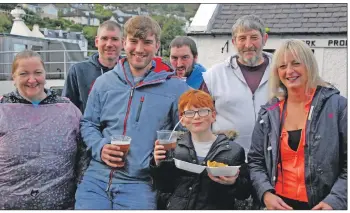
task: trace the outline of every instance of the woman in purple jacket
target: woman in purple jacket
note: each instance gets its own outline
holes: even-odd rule
[[[16,87],[15,91],[0,97],[0,209],[73,209],[76,184],[80,172],[77,159],[79,148],[78,144],[79,138],[79,123],[81,114],[78,108],[67,99],[61,98],[54,93],[44,88],[45,82],[45,69],[39,54],[32,51],[26,50],[17,54],[12,65],[12,76]]]

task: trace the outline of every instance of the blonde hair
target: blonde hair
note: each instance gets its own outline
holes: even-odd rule
[[[287,88],[283,85],[279,77],[278,72],[278,68],[283,60],[284,61],[287,53],[291,53],[296,60],[304,65],[306,69],[307,81],[305,91],[306,95],[311,88],[316,88],[318,85],[327,86],[329,85],[319,76],[319,71],[317,62],[315,57],[311,49],[301,40],[294,39],[290,39],[283,42],[280,47],[276,50],[273,56],[269,81],[269,98],[271,99],[275,97],[280,98],[278,99],[283,100],[288,94]]]

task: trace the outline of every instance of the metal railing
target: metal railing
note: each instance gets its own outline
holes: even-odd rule
[[[47,79],[66,79],[69,68],[74,64],[82,61],[87,59],[84,53],[88,56],[98,51],[94,50],[89,50],[85,51],[81,50],[40,50],[42,51],[35,51],[40,54],[44,64],[46,73]],[[22,51],[2,51],[0,54],[0,80],[7,80],[11,79],[12,62],[13,62],[15,55]]]

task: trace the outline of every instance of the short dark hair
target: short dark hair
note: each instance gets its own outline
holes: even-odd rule
[[[183,46],[188,46],[190,49],[193,56],[196,57],[198,56],[198,52],[197,47],[195,41],[191,38],[187,36],[176,36],[171,42],[169,46],[171,47],[169,48],[175,47],[179,48]]]
[[[97,33],[97,37],[102,29],[107,29],[109,31],[113,31],[117,29],[119,29],[120,33],[122,33],[122,28],[120,24],[115,21],[111,20],[106,20],[108,21],[105,21],[101,24],[100,25],[98,28]]]

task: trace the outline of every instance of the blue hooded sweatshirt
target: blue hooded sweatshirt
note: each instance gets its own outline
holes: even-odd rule
[[[89,176],[102,181],[108,184],[111,168],[101,160],[101,151],[104,145],[111,142],[110,137],[114,135],[119,135],[123,134],[132,138],[129,151],[126,157],[124,168],[117,168],[113,176],[112,183],[142,183],[146,181],[150,181],[149,165],[155,142],[157,130],[171,130],[179,120],[178,109],[178,100],[181,94],[189,89],[188,85],[175,76],[173,72],[161,71],[157,73],[153,71],[155,67],[155,61],[152,61],[152,69],[148,71],[140,82],[135,85],[127,59],[122,59],[113,70],[97,78],[88,99],[87,105],[85,110],[84,117],[81,122],[81,133],[85,143],[92,152],[92,159],[88,168],[84,175]]]
[[[196,63],[190,75],[190,76],[187,77],[186,82],[191,88],[195,89],[199,89],[199,88],[203,81],[203,77],[202,73],[206,71],[206,69],[200,64]]]
[[[78,63],[74,64],[69,70],[67,78],[62,92],[62,96],[69,98],[80,110],[83,114],[85,109],[88,97],[88,96],[97,77],[110,70],[109,68],[105,67],[98,62],[99,54],[95,53],[90,56],[88,60]],[[121,59],[121,57],[118,58]]]

